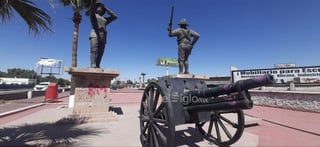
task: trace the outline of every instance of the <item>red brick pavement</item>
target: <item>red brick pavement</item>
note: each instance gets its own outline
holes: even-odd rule
[[[33,113],[46,109],[50,109],[60,107],[58,106],[68,105],[69,98],[68,94],[67,96],[62,97],[61,96],[57,102],[47,103],[46,103],[43,105],[30,109],[29,109],[8,115],[5,116],[0,118],[0,124],[4,124],[15,120],[20,118],[25,117]],[[11,105],[13,106],[9,108],[11,108],[15,107],[17,109],[21,108],[20,105]],[[41,102],[43,102],[42,100]],[[50,115],[49,113],[48,115]]]
[[[277,108],[258,106],[255,105],[252,110],[245,110],[245,114],[256,117],[262,120],[258,122],[259,126],[247,128],[244,130],[250,132],[259,136],[259,146],[302,146],[320,146],[320,113],[304,112]]]
[[[111,98],[110,105],[122,105],[126,104],[124,105],[133,104],[140,104],[140,103],[142,96],[143,93],[142,92],[140,93],[111,93],[110,96]]]
[[[139,104],[142,96],[143,92],[142,90],[137,90],[130,89],[126,90],[113,90],[110,94],[111,99],[110,106],[126,105],[135,104]],[[8,115],[1,118],[0,119],[0,124],[3,124],[31,114],[40,111],[44,109],[55,108],[56,108],[63,105],[68,105],[69,96],[69,92],[65,92],[63,93],[59,93],[58,98],[58,102],[56,103],[47,103],[43,105],[14,114],[15,115]],[[6,101],[5,103],[0,104],[0,114],[6,112],[11,111],[25,107],[35,105],[41,103],[43,103],[45,98],[44,96],[39,96],[41,97],[36,97],[29,99],[23,99]]]
[[[4,101],[4,103],[0,103],[0,113],[2,113],[10,111],[21,108],[37,104],[44,102],[45,98],[45,96],[38,96],[40,97],[36,97],[29,99],[25,98],[25,99],[12,100]],[[58,99],[60,99],[64,97],[69,96],[69,92],[58,93]]]
[[[258,146],[320,146],[320,113],[313,113],[297,111],[275,108],[258,106],[254,106],[252,110],[245,110],[245,114],[256,117],[261,119],[261,121],[258,121],[259,126],[249,127],[244,130],[259,136],[259,142]],[[112,91],[110,95],[111,99],[110,105],[113,106],[133,104],[135,105],[139,105],[142,97],[143,91],[139,90],[135,90],[125,91]],[[68,101],[68,95],[66,92],[66,97],[59,98],[59,103],[53,104],[48,104],[32,109],[18,113],[14,115],[6,116],[5,119],[1,118],[0,123],[1,124],[20,118],[41,110],[45,109],[58,107],[60,105],[67,105]],[[35,99],[23,100],[29,104],[33,104],[37,103]],[[3,104],[0,104],[0,112],[4,112]],[[44,97],[39,97],[37,102],[42,102]],[[23,103],[23,101],[18,101],[13,104],[18,104]]]

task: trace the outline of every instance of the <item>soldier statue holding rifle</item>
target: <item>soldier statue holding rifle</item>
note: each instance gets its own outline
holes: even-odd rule
[[[172,24],[173,10],[173,6],[172,8],[171,17],[168,30],[169,34],[168,33],[169,37],[177,37],[178,51],[178,58],[179,70],[179,74],[189,74],[189,69],[188,58],[191,53],[193,47],[196,43],[198,40],[200,36],[198,33],[193,30],[187,28],[188,26],[188,24],[185,18],[184,17],[178,25],[181,27],[174,30],[172,30]],[[183,73],[183,68],[185,69]]]

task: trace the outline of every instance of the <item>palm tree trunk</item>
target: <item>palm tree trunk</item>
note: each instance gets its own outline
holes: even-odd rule
[[[77,55],[78,41],[78,37],[79,27],[81,20],[81,16],[80,12],[74,12],[73,20],[74,24],[73,42],[72,49],[72,67],[77,67]]]
[[[79,27],[81,20],[81,16],[80,11],[75,11],[74,14],[73,18],[74,26],[73,40],[72,49],[72,67],[77,67],[77,55],[78,41],[78,37]],[[71,88],[70,93],[72,96],[75,92],[75,82],[72,76],[71,78]]]

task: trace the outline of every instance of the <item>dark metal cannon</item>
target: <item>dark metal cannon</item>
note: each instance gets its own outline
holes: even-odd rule
[[[140,141],[144,147],[170,147],[176,146],[175,137],[175,126],[183,124],[195,123],[196,129],[202,134],[204,138],[214,143],[219,146],[228,146],[236,142],[242,135],[245,126],[244,119],[243,109],[250,109],[254,106],[250,96],[249,89],[255,88],[273,83],[274,79],[270,74],[252,79],[243,80],[230,84],[212,88],[208,88],[204,80],[191,78],[162,77],[156,82],[152,82],[146,87],[142,97],[140,108],[140,129],[141,127]]]

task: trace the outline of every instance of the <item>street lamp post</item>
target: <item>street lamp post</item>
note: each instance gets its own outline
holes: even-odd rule
[[[144,85],[144,81],[146,73],[141,73],[142,79],[142,83],[143,89],[145,86]]]

